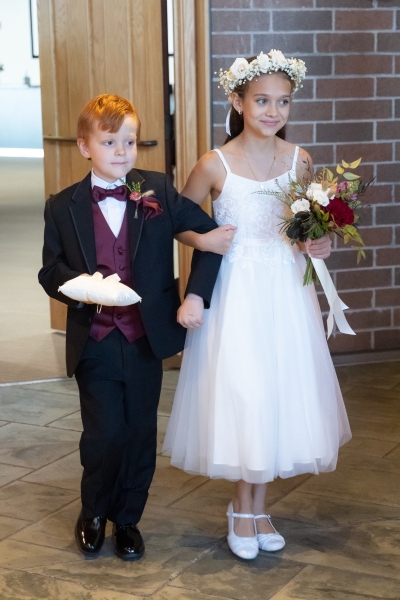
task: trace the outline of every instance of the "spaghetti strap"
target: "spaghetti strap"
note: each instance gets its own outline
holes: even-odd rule
[[[227,172],[227,173],[231,173],[231,171],[222,153],[219,149],[214,149],[214,150],[219,156]]]
[[[296,171],[296,168],[299,151],[299,146],[296,146],[294,155],[293,160],[291,171]]]

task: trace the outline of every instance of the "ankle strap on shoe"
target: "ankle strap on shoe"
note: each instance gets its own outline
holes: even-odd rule
[[[254,516],[255,521],[256,519],[265,518],[269,520],[271,519],[270,515],[262,514],[260,515],[258,515]]]
[[[254,519],[254,514],[245,514],[232,512],[232,513],[227,512],[227,516],[231,516],[234,518],[247,518]]]

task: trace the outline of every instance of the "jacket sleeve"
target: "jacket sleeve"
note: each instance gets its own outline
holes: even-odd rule
[[[180,233],[188,230],[192,230],[198,233],[206,233],[211,230],[217,228],[215,221],[197,204],[177,192],[167,176],[166,181],[166,195],[168,206],[173,224],[175,233]],[[193,293],[203,298],[204,302],[205,308],[209,308],[214,287],[222,259],[221,255],[216,254],[209,252],[201,252],[194,249],[191,267],[191,271],[185,293],[185,297],[188,293]]]
[[[72,300],[58,291],[59,286],[81,274],[69,268],[65,255],[62,242],[61,237],[51,211],[51,201],[46,201],[44,214],[45,224],[43,254],[42,252],[43,265],[39,272],[38,276],[39,282],[49,296],[62,302],[72,307],[80,307],[76,300]]]

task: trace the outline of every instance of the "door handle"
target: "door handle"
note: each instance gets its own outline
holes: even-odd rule
[[[77,139],[74,137],[57,136],[49,135],[43,135],[43,140],[47,141],[60,142],[67,142],[76,143]]]
[[[156,140],[145,140],[138,142],[138,146],[150,147],[151,146],[156,146],[158,145],[158,141]]]

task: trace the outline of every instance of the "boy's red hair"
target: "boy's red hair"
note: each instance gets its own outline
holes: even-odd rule
[[[124,119],[128,115],[134,117],[137,123],[137,138],[139,141],[140,122],[133,104],[126,99],[117,95],[101,94],[88,102],[82,110],[78,118],[77,133],[77,138],[87,139],[94,129],[96,123],[100,130],[107,131],[113,133],[117,132],[120,128]]]

